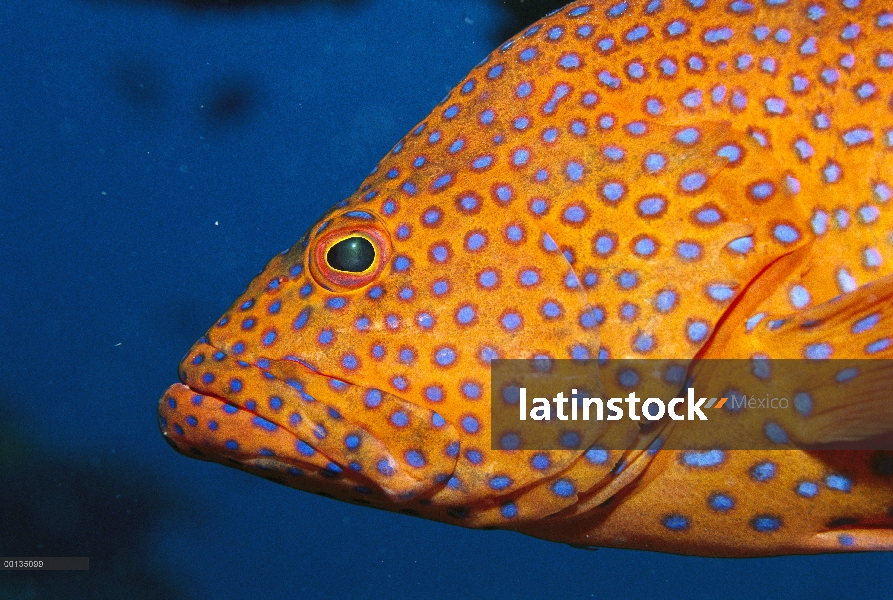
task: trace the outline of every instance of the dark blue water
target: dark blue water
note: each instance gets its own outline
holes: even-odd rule
[[[509,533],[472,531],[353,506],[301,493],[221,466],[187,459],[170,449],[156,429],[156,402],[176,376],[177,361],[274,254],[292,245],[326,208],[352,192],[376,162],[517,24],[500,2],[484,0],[364,0],[273,2],[258,10],[185,10],[175,2],[22,0],[0,4],[0,446],[0,556],[91,556],[90,572],[0,573],[0,598],[431,598],[893,598],[893,555],[873,554],[745,560],[698,559],[629,551],[586,552]]]

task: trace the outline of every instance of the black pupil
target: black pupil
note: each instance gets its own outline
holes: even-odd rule
[[[374,247],[368,240],[362,237],[350,237],[339,242],[330,248],[326,256],[329,265],[333,268],[340,271],[358,273],[365,271],[372,265],[375,255]]]

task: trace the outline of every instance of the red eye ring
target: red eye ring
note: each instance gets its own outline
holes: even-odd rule
[[[377,228],[363,225],[354,225],[347,227],[342,227],[328,232],[317,240],[310,256],[310,271],[313,277],[320,285],[329,290],[344,291],[355,290],[365,286],[376,280],[388,262],[391,254],[391,248],[389,238]],[[360,237],[366,239],[374,248],[375,256],[371,265],[364,272],[357,273],[342,271],[333,268],[328,264],[327,255],[330,249],[340,242],[351,237]]]

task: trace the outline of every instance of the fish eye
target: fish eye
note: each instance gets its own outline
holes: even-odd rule
[[[357,290],[370,284],[379,277],[388,263],[391,253],[391,245],[390,238],[385,229],[371,224],[359,224],[349,223],[345,226],[328,228],[309,244],[308,261],[312,277],[325,289],[333,291],[348,291]]]
[[[331,246],[326,254],[326,261],[331,268],[339,271],[353,273],[362,273],[373,265],[375,258],[375,248],[369,240],[360,236],[353,236],[344,239]]]

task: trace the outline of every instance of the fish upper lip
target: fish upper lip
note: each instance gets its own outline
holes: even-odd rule
[[[238,409],[262,418],[267,418],[244,406],[234,403],[231,398],[218,392],[210,390],[211,386],[204,384],[200,378],[191,383],[187,383],[185,374],[190,370],[197,370],[198,366],[186,361],[197,345],[204,344],[214,353],[220,352],[231,358],[244,361],[252,367],[263,370],[257,363],[258,358],[254,356],[245,356],[239,357],[231,351],[220,347],[214,344],[206,337],[202,337],[195,343],[181,363],[187,363],[179,371],[179,377],[180,383],[195,393],[219,400]],[[291,433],[286,427],[277,423],[281,427]],[[301,439],[294,435],[295,439]]]
[[[331,463],[339,464],[310,440],[301,436],[288,427],[286,423],[273,420],[270,415],[261,415],[257,410],[253,410],[242,404],[237,404],[228,396],[209,390],[210,386],[206,385],[199,379],[192,384],[186,383],[183,373],[190,368],[194,369],[198,367],[189,363],[185,368],[180,368],[180,383],[193,392],[209,398],[213,398],[244,412],[273,423],[289,435],[293,440],[305,443],[321,456]],[[270,372],[257,364],[259,358],[254,356],[245,356],[244,352],[239,358],[232,352],[214,345],[209,339],[203,337],[199,342],[206,344],[212,352],[221,352],[232,358],[243,361],[257,369],[268,373]],[[288,362],[296,362],[309,372],[319,375],[326,376],[308,365],[303,361],[293,361]],[[270,373],[277,381],[283,381],[280,377]],[[266,359],[272,362],[287,359]],[[346,465],[337,465],[344,469]]]
[[[351,386],[360,387],[360,384],[354,381],[335,376],[320,370],[302,358],[291,355],[286,356],[278,359],[265,359],[271,362],[281,363],[286,362],[299,365],[308,371],[317,375],[341,382]],[[257,366],[255,361],[254,365]]]
[[[330,374],[320,370],[303,359],[291,355],[276,359],[266,359],[273,363],[281,363],[286,362],[292,364],[296,364],[310,373],[349,385],[355,387],[369,387],[355,381]],[[411,402],[402,396],[388,392],[392,396],[404,402]],[[258,366],[255,359],[252,365],[264,370],[262,367]],[[280,381],[282,380],[277,376]]]
[[[242,361],[263,371],[270,371],[257,363],[262,360],[271,363],[287,363],[299,366],[310,373],[338,381],[351,386],[360,387],[365,387],[358,382],[340,377],[320,370],[302,357],[291,354],[276,358],[260,356],[247,349],[237,354],[231,348],[221,347],[212,339],[212,332],[209,331],[193,344],[193,349],[196,345],[204,344],[215,352],[221,352],[234,359]],[[205,393],[185,383],[181,368],[180,382],[197,392]],[[409,402],[406,398],[392,394],[404,402]],[[226,398],[212,394],[208,394],[223,400],[228,402]],[[192,352],[191,348],[186,357]],[[273,375],[281,381],[280,377]]]
[[[320,371],[304,360],[294,356],[278,358],[267,358],[244,352],[236,354],[230,349],[222,348],[214,343],[206,336],[197,341],[193,347],[200,344],[205,344],[212,353],[220,352],[233,359],[246,363],[259,371],[266,373],[281,382],[288,383],[283,378],[257,363],[263,359],[271,363],[286,363],[296,365],[308,373],[341,381],[349,385],[357,385],[353,382],[343,380]],[[216,399],[240,410],[269,421],[275,424],[288,433],[296,440],[304,442],[329,460],[335,462],[318,448],[312,440],[303,438],[287,427],[287,424],[274,421],[256,411],[250,409],[246,406],[233,402],[230,396],[213,391],[199,379],[190,384],[185,381],[185,371],[199,368],[190,362],[180,369],[180,383],[195,393]],[[192,353],[192,349],[187,354],[187,358]]]

